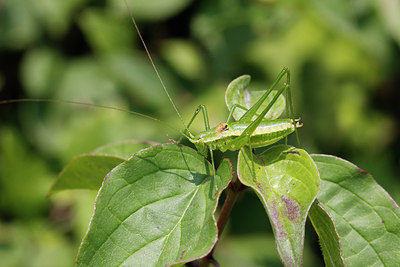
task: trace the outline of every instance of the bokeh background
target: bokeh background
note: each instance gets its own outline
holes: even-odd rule
[[[263,0],[205,0],[201,1],[179,0],[129,0],[128,4],[136,19],[151,53],[172,97],[186,122],[199,104],[207,104],[212,126],[226,119],[227,113],[224,98],[224,90],[230,81],[242,74],[250,74],[252,78],[251,89],[265,89],[285,65],[292,70],[291,81],[295,113],[305,125],[300,130],[301,145],[309,152],[337,155],[354,163],[368,172],[399,202],[400,198],[400,144],[399,139],[400,92],[400,2],[396,0],[329,0],[285,1]],[[162,89],[135,31],[123,0],[5,0],[0,3],[0,99],[45,98],[81,101],[124,108],[151,115],[178,129],[183,127]],[[81,240],[86,230],[92,212],[95,192],[80,191],[60,193],[46,198],[47,191],[64,165],[75,155],[88,152],[104,144],[130,139],[149,140],[167,142],[169,138],[177,138],[177,133],[151,121],[125,113],[84,106],[58,103],[16,103],[0,105],[0,266],[72,266]],[[216,255],[222,266],[281,266],[274,245],[274,241],[268,219],[256,196],[246,191],[238,201]],[[304,264],[309,267],[322,265],[316,236],[308,222],[306,233]],[[201,131],[204,126],[200,119],[193,128],[193,132]]]

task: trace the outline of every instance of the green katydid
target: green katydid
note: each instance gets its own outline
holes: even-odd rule
[[[284,75],[286,75],[290,81],[288,68],[284,68],[280,73],[274,83],[254,105],[249,110],[235,103],[231,109],[229,115],[225,123],[219,123],[215,128],[210,128],[206,108],[203,104],[198,107],[188,126],[189,127],[201,109],[204,118],[206,131],[202,132],[195,136],[191,135],[189,140],[197,146],[201,150],[202,146],[208,146],[212,150],[218,149],[224,152],[228,150],[237,151],[245,145],[248,145],[254,148],[266,146],[274,143],[285,137],[297,129],[297,127],[301,127],[299,120],[289,119],[265,120],[264,117],[285,89],[290,96],[290,87],[288,83],[283,84],[273,98],[255,120],[251,121],[251,118],[255,116],[258,110]],[[247,110],[241,118],[236,122],[229,123],[233,116],[234,111],[238,108]],[[291,99],[289,96],[289,112],[293,115],[292,108]]]
[[[251,151],[254,148],[263,147],[274,143],[286,137],[293,132],[296,132],[296,137],[298,142],[297,128],[303,125],[299,123],[299,119],[293,119],[293,113],[290,89],[290,73],[288,68],[283,68],[273,84],[251,108],[247,109],[237,104],[233,105],[225,123],[219,123],[215,128],[210,128],[206,107],[202,105],[199,106],[189,123],[187,129],[191,124],[196,116],[202,111],[206,130],[194,136],[188,131],[189,136],[188,139],[193,143],[202,154],[206,154],[209,149],[213,165],[214,166],[212,151],[217,149],[223,152],[229,150],[234,151],[242,149],[244,146],[248,146]],[[287,119],[265,120],[264,117],[272,107],[279,97],[286,89],[289,106],[289,112],[292,119]],[[287,82],[282,85],[265,108],[262,111],[253,121],[251,120],[256,114],[258,110],[279,82],[286,74]],[[237,122],[230,122],[237,107],[246,111]],[[254,162],[252,162],[253,167],[254,172]],[[242,78],[240,76],[237,80]]]

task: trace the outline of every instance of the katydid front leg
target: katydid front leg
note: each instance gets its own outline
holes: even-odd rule
[[[202,154],[206,158],[208,153],[207,149],[208,150],[212,151],[210,146],[209,148],[203,144],[196,144],[195,143],[193,139],[194,137],[189,130],[189,128],[199,113],[201,111],[202,111],[204,123],[206,131],[210,129],[210,127],[207,110],[206,105],[202,104],[197,107],[197,108],[194,114],[186,127],[184,134],[188,133],[190,137],[189,140],[193,143],[194,143],[196,147],[200,154]],[[184,135],[179,139],[178,143],[179,143],[183,140]]]
[[[191,119],[188,124],[186,128],[185,133],[187,132],[191,138],[190,139],[191,142],[194,143],[193,138],[193,136],[189,130],[189,128],[199,113],[201,111],[202,111],[204,123],[206,131],[210,129],[210,127],[207,110],[206,106],[204,104],[200,104],[202,105],[199,105]],[[213,175],[215,178],[215,166],[212,148],[211,147],[210,145],[200,144],[195,144],[196,147],[200,154],[201,154],[205,157],[207,157],[208,152],[206,151],[209,150],[213,168]],[[179,141],[180,143],[181,139],[182,141],[183,135]]]

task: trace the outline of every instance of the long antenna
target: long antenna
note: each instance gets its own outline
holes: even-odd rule
[[[65,103],[78,105],[94,107],[119,111],[126,112],[132,114],[155,121],[162,123],[159,119],[140,113],[125,109],[116,107],[102,105],[91,103],[80,102],[68,100],[52,99],[33,99],[23,98],[21,99],[16,99],[2,100],[0,101],[0,105],[5,104],[24,102],[42,102],[61,103]]]
[[[131,19],[140,39],[142,44],[151,63],[153,68],[155,71],[164,91],[177,114],[180,119],[186,130],[190,133],[190,132],[185,123],[181,115],[171,97],[167,90],[165,85],[158,71],[150,53],[145,43],[137,24],[133,16],[131,9],[130,9],[126,0],[124,0],[124,2],[129,13]]]
[[[185,134],[185,133],[179,130],[178,130],[166,123],[165,123],[159,119],[153,117],[148,115],[117,107],[101,105],[99,104],[80,102],[68,100],[52,99],[33,99],[21,98],[23,99],[18,99],[0,100],[0,105],[5,104],[17,103],[24,102],[40,102],[61,103],[73,104],[77,105],[94,107],[112,110],[125,112],[151,120],[161,124],[166,127],[175,131],[183,135],[188,138],[190,137]]]

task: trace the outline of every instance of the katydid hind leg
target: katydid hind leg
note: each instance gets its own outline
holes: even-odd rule
[[[292,99],[291,88],[291,77],[289,68],[285,67],[284,68],[283,70],[286,70],[286,86],[287,84],[286,91],[286,97],[288,105],[287,104],[288,110],[288,117],[290,117],[292,119],[295,131],[296,139],[298,146],[300,146],[300,142],[297,129],[297,124],[294,116],[294,112]],[[287,142],[287,136],[286,138],[286,144]]]
[[[285,74],[287,78],[287,82],[282,85],[281,86],[273,98],[264,109],[256,119],[249,124],[249,125],[238,138],[226,144],[226,148],[234,146],[239,147],[237,145],[247,141],[247,136],[251,136],[263,120],[265,116],[275,103],[281,94],[286,90],[288,98],[288,109],[295,128],[295,131],[298,144],[300,144],[297,132],[296,122],[294,117],[292,101],[290,89],[290,74],[289,69],[285,67],[278,76],[276,80],[270,88],[257,102],[254,106],[250,108],[246,114],[242,116],[241,121],[246,115],[252,111],[256,112],[257,110],[265,100],[269,94],[276,85],[282,78]],[[248,118],[250,118],[254,115],[250,115],[252,116]],[[256,109],[254,108],[256,105]]]
[[[277,93],[272,100],[268,105],[256,119],[250,123],[248,127],[242,132],[242,134],[235,139],[225,145],[224,148],[229,149],[233,147],[240,147],[246,144],[248,140],[247,141],[247,136],[251,136],[262,121],[265,115],[270,109],[272,106],[287,87],[287,85],[285,82],[280,88]]]
[[[229,122],[232,118],[235,110],[238,108],[239,108],[247,112],[248,110],[248,109],[238,104],[234,104],[231,109],[229,113],[228,118],[227,117],[226,123],[230,123]]]
[[[270,87],[254,105],[238,120],[241,122],[250,122],[251,120],[256,114],[258,110],[265,101],[270,94],[275,88],[284,76],[286,75],[286,84],[290,84],[290,72],[288,68],[284,67],[278,75],[273,83]],[[276,101],[277,100],[273,100],[269,103],[272,103],[271,107]],[[269,111],[269,107],[268,110],[265,114]]]
[[[292,119],[295,131],[295,133],[297,144],[300,148],[300,141],[297,129],[297,124],[296,120],[294,116],[293,105],[291,93],[291,87],[289,82],[288,85],[286,92],[286,96],[288,104],[289,117]],[[288,80],[290,83],[290,75],[288,75]]]
[[[257,118],[253,121],[248,126],[239,137],[227,144],[227,147],[231,146],[237,142],[243,142],[243,140],[246,140],[246,135],[251,136],[262,121],[267,113],[272,107],[275,103],[281,94],[288,88],[290,88],[290,72],[288,68],[284,67],[278,75],[274,82],[270,87],[258,101],[244,114],[239,121],[246,122],[250,121],[255,114],[269,95],[286,74],[286,82],[280,87],[278,91],[273,98],[264,109]]]
[[[254,160],[254,156],[252,147],[251,143],[251,139],[249,135],[248,137],[248,141],[249,153],[251,156],[252,169],[253,175],[253,179],[256,179],[256,174]]]

